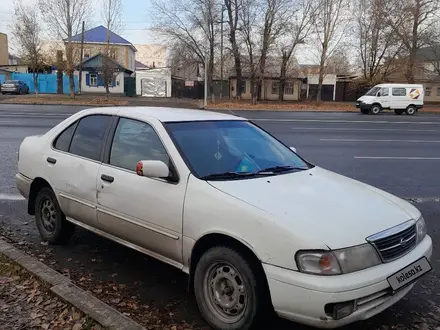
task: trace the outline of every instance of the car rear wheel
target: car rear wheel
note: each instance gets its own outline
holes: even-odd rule
[[[194,286],[195,294],[198,306],[202,314],[211,327],[218,330],[223,329],[242,329],[244,330],[253,328],[260,320],[263,315],[268,315],[271,313],[266,313],[267,300],[264,293],[264,284],[258,282],[256,272],[246,258],[240,253],[233,249],[224,246],[220,246],[209,249],[201,258],[196,267],[194,279]]]
[[[380,105],[375,104],[375,106],[374,104],[371,108],[371,112],[374,116],[375,115],[379,114],[381,110],[382,110]]]
[[[397,115],[401,115],[406,111],[404,110],[394,110],[395,114]]]
[[[406,112],[407,115],[414,115],[417,111],[416,107],[411,105],[407,107],[405,112]]]
[[[74,224],[68,222],[60,208],[56,198],[52,190],[46,187],[40,190],[36,196],[35,205],[35,214],[37,227],[42,239],[52,244],[63,244],[67,242],[74,233],[75,228]]]

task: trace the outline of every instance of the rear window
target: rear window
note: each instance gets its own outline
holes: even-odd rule
[[[395,96],[406,96],[406,88],[393,88],[392,91],[392,95]]]

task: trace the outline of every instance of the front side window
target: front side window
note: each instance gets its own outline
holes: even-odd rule
[[[381,92],[381,96],[389,96],[389,88],[382,88]]]
[[[107,115],[91,115],[80,120],[74,133],[69,150],[70,153],[94,160],[99,160],[107,130],[111,123],[112,117]]]
[[[125,118],[121,118],[116,129],[110,153],[109,164],[122,168],[134,171],[136,170],[136,166],[139,161],[150,160],[159,160],[164,162],[165,164],[170,165],[170,159],[160,139],[152,127],[147,123]]]
[[[406,96],[406,88],[393,88],[392,91],[392,95],[395,96]]]
[[[276,168],[275,171],[280,170],[306,170],[312,167],[292,151],[269,134],[247,121],[200,121],[198,122],[185,122],[167,123],[166,127],[171,137],[191,170],[197,177],[202,178],[225,173],[253,175],[270,168]],[[268,171],[274,175],[273,171]]]

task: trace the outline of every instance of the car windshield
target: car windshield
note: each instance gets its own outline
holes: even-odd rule
[[[167,130],[193,174],[202,179],[236,179],[256,177],[263,175],[275,175],[297,171],[308,170],[313,166],[304,161],[289,148],[258,127],[247,121],[198,121],[196,122],[175,122],[165,124]]]
[[[380,91],[381,88],[379,87],[374,87],[368,91],[365,95],[372,96],[376,96],[378,91]]]

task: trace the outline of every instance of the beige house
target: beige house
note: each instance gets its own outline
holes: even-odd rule
[[[7,65],[8,65],[8,58],[9,60],[8,53],[8,38],[6,34],[0,32],[0,66]]]
[[[440,102],[440,45],[437,46],[427,47],[421,49],[417,52],[414,70],[415,70],[415,83],[423,84],[425,91],[424,102]],[[384,79],[386,82],[399,83],[404,83],[408,81],[405,76],[406,70],[406,63],[403,58],[401,65],[397,67]]]
[[[135,48],[137,49],[136,56],[136,60],[150,68],[162,68],[166,66],[166,46],[158,44],[134,44]]]
[[[277,58],[268,58],[262,85],[261,95],[263,100],[278,100],[279,96],[281,63],[281,59]],[[296,101],[301,99],[301,92],[302,80],[304,76],[295,60],[292,60],[287,69],[287,79],[283,93],[283,97],[285,101]],[[245,63],[243,66],[243,83],[241,87],[242,94],[241,92],[242,99],[252,99],[250,72]],[[229,77],[230,85],[230,98],[237,98],[237,81],[235,73],[235,69],[231,69],[232,73]]]

